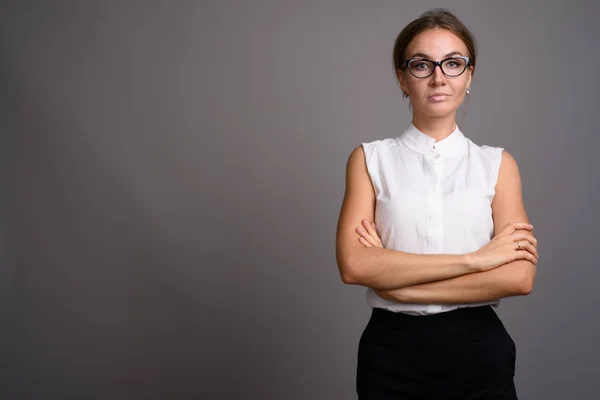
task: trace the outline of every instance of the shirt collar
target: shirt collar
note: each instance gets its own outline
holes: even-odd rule
[[[425,155],[431,156],[434,158],[445,158],[461,154],[466,147],[467,140],[457,125],[454,131],[447,137],[437,142],[433,137],[427,135],[416,128],[412,122],[411,122],[407,129],[400,135],[400,139],[406,146],[415,151]]]

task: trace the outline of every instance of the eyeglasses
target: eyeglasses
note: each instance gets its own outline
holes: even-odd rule
[[[434,73],[435,67],[439,65],[443,74],[448,77],[456,77],[461,75],[466,69],[470,61],[469,57],[465,56],[453,56],[453,57],[445,59],[441,61],[433,61],[421,58],[408,60],[404,61],[404,67],[408,67],[411,74],[417,78],[426,78],[430,76]]]

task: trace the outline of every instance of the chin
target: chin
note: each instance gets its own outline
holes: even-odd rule
[[[444,105],[441,105],[437,106],[429,106],[424,109],[423,108],[423,113],[432,117],[437,118],[441,118],[446,117],[455,113],[457,109],[455,107],[451,107]]]
[[[458,108],[454,104],[440,103],[435,104],[426,104],[419,108],[419,111],[424,114],[434,118],[443,118],[455,113]]]

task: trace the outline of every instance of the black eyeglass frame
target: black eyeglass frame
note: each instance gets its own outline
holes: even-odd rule
[[[461,75],[466,71],[467,67],[471,65],[470,62],[470,58],[467,56],[460,56],[456,55],[445,59],[440,61],[435,61],[423,58],[416,58],[408,60],[405,60],[404,65],[403,63],[403,68],[408,68],[409,71],[415,78],[422,79],[430,77],[434,72],[436,67],[439,66],[443,74],[447,77],[453,78],[457,77]],[[449,60],[458,59],[462,59],[466,62],[465,67],[459,74],[455,75],[450,75],[445,72],[441,64]],[[408,64],[414,61],[426,61],[432,63],[433,67],[430,74],[426,76],[416,76]]]

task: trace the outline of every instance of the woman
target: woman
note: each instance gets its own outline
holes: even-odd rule
[[[456,112],[468,94],[476,63],[476,51],[473,36],[454,15],[443,9],[432,9],[404,28],[397,38],[393,54],[395,71],[403,93],[412,106],[412,122],[399,136],[363,144],[352,151],[347,164],[346,191],[338,223],[336,256],[342,279],[345,283],[367,286],[367,303],[372,307],[372,314],[359,342],[356,388],[360,399],[517,399],[513,380],[515,369],[515,344],[492,308],[498,306],[500,298],[528,294],[532,291],[538,257],[537,243],[523,205],[519,170],[515,159],[502,148],[476,145],[462,133],[456,124]]]

